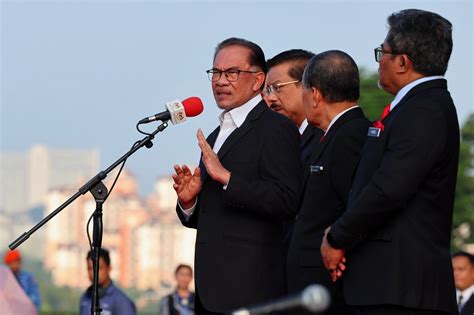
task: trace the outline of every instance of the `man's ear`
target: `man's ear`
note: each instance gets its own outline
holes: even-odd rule
[[[413,64],[409,57],[406,55],[404,54],[400,54],[402,55],[397,55],[397,72],[400,73],[405,73],[409,71],[409,70],[413,68]]]
[[[266,75],[265,74],[264,72],[260,71],[255,74],[255,78],[253,88],[254,91],[260,91],[263,84],[264,84]]]
[[[312,87],[313,103],[313,107],[316,108],[318,104],[320,104],[323,98],[323,96],[320,90],[315,87]]]

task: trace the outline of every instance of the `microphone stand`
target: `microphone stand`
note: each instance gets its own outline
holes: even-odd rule
[[[127,159],[139,149],[143,147],[150,148],[153,146],[152,141],[157,133],[162,131],[168,127],[168,119],[158,126],[156,130],[141,140],[136,144],[126,153],[104,171],[101,171],[80,188],[78,191],[55,210],[43,219],[27,232],[25,232],[8,246],[12,250],[16,248],[29,238],[34,232],[40,228],[80,196],[90,192],[93,196],[96,202],[96,208],[93,214],[93,226],[92,249],[93,253],[92,257],[94,278],[93,276],[93,286],[91,312],[92,315],[100,315],[101,311],[99,299],[98,288],[99,253],[101,249],[103,230],[102,213],[103,205],[107,197],[107,188],[102,181],[110,172]]]

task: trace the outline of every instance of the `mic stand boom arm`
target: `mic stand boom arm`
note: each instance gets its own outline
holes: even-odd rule
[[[101,246],[103,229],[102,220],[102,207],[107,197],[107,189],[101,180],[105,179],[110,172],[126,160],[139,149],[144,146],[150,149],[153,145],[152,141],[157,133],[163,131],[168,125],[168,121],[164,121],[157,129],[134,145],[130,150],[105,170],[101,171],[80,188],[77,192],[56,209],[43,219],[27,232],[25,232],[8,246],[12,250],[16,248],[29,238],[34,232],[40,228],[80,196],[90,192],[94,196],[96,203],[96,209],[93,215],[93,239],[92,243],[93,251],[93,255],[92,259],[94,264],[93,299],[92,303],[91,314],[100,314],[100,306],[98,292],[98,280],[99,254]]]

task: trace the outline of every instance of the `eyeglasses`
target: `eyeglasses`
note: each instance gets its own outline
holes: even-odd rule
[[[380,62],[381,59],[384,54],[401,55],[405,54],[412,62],[414,61],[409,55],[403,52],[399,52],[394,50],[390,51],[384,50],[383,48],[383,44],[376,48],[374,48],[374,53],[376,62]]]
[[[292,81],[277,83],[272,84],[265,87],[265,94],[268,96],[273,93],[275,94],[279,93],[281,87],[291,84],[297,83],[300,81],[298,80],[294,80]]]
[[[260,71],[238,70],[240,69],[228,69],[223,71],[216,69],[211,69],[206,71],[210,81],[214,82],[218,81],[221,77],[223,73],[225,74],[225,78],[230,82],[234,82],[238,80],[239,78],[240,73],[256,73]]]

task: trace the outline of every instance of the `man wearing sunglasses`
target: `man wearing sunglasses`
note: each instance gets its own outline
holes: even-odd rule
[[[280,53],[267,61],[267,65],[268,71],[266,79],[266,86],[263,92],[266,103],[273,110],[288,117],[298,128],[301,135],[301,157],[303,164],[308,159],[311,153],[319,143],[323,132],[318,128],[309,124],[307,120],[302,97],[302,91],[301,82],[305,66],[314,54],[308,51],[300,49],[292,49]]]
[[[383,44],[375,50],[375,57],[379,65],[379,86],[395,97],[382,113],[382,118],[369,129],[368,136],[354,179],[346,211],[331,227],[323,241],[321,250],[327,269],[336,270],[330,274],[335,281],[344,274],[344,293],[347,303],[356,306],[356,314],[422,314],[426,315],[457,314],[453,276],[450,253],[450,243],[454,198],[459,152],[459,127],[455,108],[444,79],[452,49],[452,24],[438,14],[420,10],[410,9],[394,13],[388,19],[389,30]],[[345,254],[347,261],[345,266],[341,259]]]
[[[196,290],[195,310],[197,314],[224,313],[234,309],[279,297],[285,293],[284,251],[282,241],[285,235],[285,223],[296,215],[300,185],[301,166],[299,149],[299,135],[297,129],[289,119],[270,110],[262,99],[261,92],[265,78],[266,66],[263,52],[259,46],[245,39],[229,38],[216,47],[212,69],[207,71],[217,105],[223,111],[219,118],[221,123],[206,139],[199,129],[197,137],[202,153],[200,166],[192,173],[188,167],[175,165],[174,186],[178,196],[177,213],[184,226],[197,229],[195,254]]]

